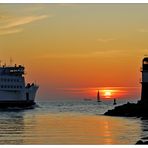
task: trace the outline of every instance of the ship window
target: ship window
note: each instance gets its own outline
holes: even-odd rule
[[[1,85],[1,88],[3,88],[3,85]]]

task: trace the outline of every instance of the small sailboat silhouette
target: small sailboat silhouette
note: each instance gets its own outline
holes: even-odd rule
[[[97,102],[101,102],[100,98],[100,94],[98,89],[97,98]]]

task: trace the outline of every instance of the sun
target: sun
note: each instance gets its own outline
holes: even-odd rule
[[[111,90],[104,90],[104,95],[107,99],[108,98],[112,96]]]
[[[110,91],[106,91],[105,94],[105,96],[111,96],[111,92]]]

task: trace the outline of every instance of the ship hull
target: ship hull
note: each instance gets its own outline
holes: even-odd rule
[[[34,106],[36,103],[32,100],[28,101],[0,101],[0,108],[4,108],[13,107],[17,107],[22,108]]]
[[[32,106],[36,104],[34,100],[35,100],[36,90],[37,92],[38,87],[36,86],[31,86],[33,87],[23,89],[19,91],[9,91],[11,90],[0,91],[0,108],[13,107],[27,107]]]

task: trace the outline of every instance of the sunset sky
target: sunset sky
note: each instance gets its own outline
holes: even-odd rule
[[[13,64],[23,64],[26,68],[26,75],[27,81],[34,81],[40,85],[37,97],[39,99],[74,99],[90,97],[95,98],[98,89],[100,89],[102,98],[105,90],[111,90],[112,97],[123,98],[140,98],[140,83],[141,72],[140,74],[141,61],[144,55],[148,54],[148,21],[147,17],[148,13],[148,4],[0,4],[0,58],[3,65],[5,62],[9,64],[10,56],[13,60]]]

